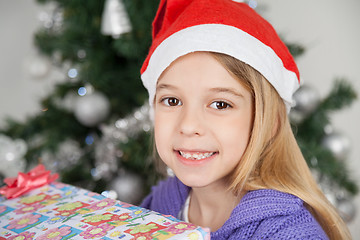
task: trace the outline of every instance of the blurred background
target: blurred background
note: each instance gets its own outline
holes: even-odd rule
[[[149,25],[157,5],[157,0],[135,1],[87,1],[88,6],[83,2],[74,0],[59,7],[56,1],[17,0],[13,1],[0,0],[0,159],[2,164],[16,159],[17,167],[0,168],[0,176],[5,177],[13,171],[41,162],[54,171],[64,172],[63,181],[117,197],[124,201],[137,203],[148,189],[140,189],[144,185],[151,185],[158,178],[152,174],[154,168],[149,160],[150,150],[148,137],[150,129],[146,103],[146,94],[140,83],[139,70],[149,44]],[[272,24],[285,41],[292,44],[303,81],[306,86],[297,97],[300,103],[292,116],[294,122],[301,128],[302,121],[315,112],[322,112],[312,107],[321,107],[321,100],[328,97],[337,79],[344,79],[352,86],[348,92],[338,93],[338,97],[352,103],[325,112],[324,124],[318,123],[324,139],[318,144],[326,147],[335,155],[335,160],[346,166],[342,171],[350,180],[339,179],[344,185],[333,184],[331,175],[319,178],[320,184],[329,197],[344,213],[354,239],[360,239],[360,198],[355,189],[360,183],[360,149],[357,144],[360,139],[360,99],[347,100],[347,93],[360,92],[360,2],[356,0],[336,1],[282,0],[247,1]],[[327,162],[320,164],[321,157],[309,156],[309,162],[320,176],[325,175],[320,171]],[[111,28],[113,21],[120,21],[121,25]],[[84,168],[83,159],[91,159]],[[53,40],[59,35],[62,41]],[[83,31],[83,36],[75,35]],[[129,85],[118,83],[126,81]],[[332,168],[339,166],[331,164]]]

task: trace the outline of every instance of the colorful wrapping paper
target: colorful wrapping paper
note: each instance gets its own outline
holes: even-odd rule
[[[11,199],[6,199],[0,196],[0,239],[21,240],[34,239],[41,240],[50,239],[54,240],[77,239],[124,239],[142,240],[155,239],[161,240],[170,239],[188,239],[193,240],[210,239],[210,235],[208,230],[189,223],[183,222],[171,216],[167,216],[126,203],[107,198],[99,194],[69,185],[57,182],[32,190],[28,193],[20,197]]]

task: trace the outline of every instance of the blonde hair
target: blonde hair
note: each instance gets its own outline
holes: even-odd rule
[[[243,155],[241,160],[229,177],[230,185],[230,189],[239,194],[243,191],[247,191],[259,189],[273,189],[294,195],[298,197],[304,201],[307,207],[320,224],[330,239],[352,239],[347,227],[337,212],[318,187],[300,150],[293,133],[288,119],[285,104],[276,91],[264,77],[258,72],[248,65],[230,56],[219,53],[209,53],[216,59],[237,79],[252,93],[254,104],[253,128],[247,148]]]

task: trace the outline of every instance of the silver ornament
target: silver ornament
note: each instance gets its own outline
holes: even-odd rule
[[[95,126],[99,124],[106,119],[109,113],[110,109],[110,105],[109,101],[105,95],[99,92],[95,92],[91,94],[86,94],[83,96],[78,98],[76,102],[74,112],[75,116],[79,122],[86,126],[91,127]]]
[[[143,188],[144,184],[144,182],[142,178],[138,175],[124,170],[120,170],[119,175],[112,180],[110,184],[110,189],[114,190],[117,194],[118,199],[121,201],[128,203],[134,204],[138,204],[141,200],[143,198],[144,192]]]
[[[322,146],[329,150],[335,157],[337,159],[342,161],[347,159],[348,156],[350,151],[350,140],[345,136],[344,135],[337,132],[333,132],[325,136],[322,142]]]
[[[303,85],[294,93],[293,97],[295,101],[295,105],[291,110],[290,114],[290,118],[293,122],[298,123],[300,122],[317,108],[320,101],[320,98],[318,92],[313,88],[309,86],[305,85]]]
[[[309,86],[305,85],[303,85],[294,93],[294,97],[296,104],[294,108],[297,110],[304,112],[305,114],[310,113],[315,110],[318,105],[320,99],[319,96],[318,92],[313,88]]]
[[[120,37],[120,35],[131,31],[131,26],[129,18],[123,3],[122,0],[106,0],[102,17],[101,30],[101,31],[103,35],[110,35],[116,38]]]
[[[24,172],[26,164],[24,157],[27,151],[27,145],[24,140],[20,139],[16,139],[14,140],[9,137],[4,135],[0,135],[0,173],[6,177],[16,177],[19,172]]]

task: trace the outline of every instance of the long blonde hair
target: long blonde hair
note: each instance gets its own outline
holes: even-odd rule
[[[254,104],[253,128],[247,148],[243,155],[241,160],[236,168],[230,176],[230,189],[237,193],[259,189],[274,189],[283,192],[289,193],[298,197],[304,201],[307,207],[320,224],[330,239],[352,239],[347,227],[335,209],[322,193],[313,177],[296,141],[288,119],[285,104],[276,91],[264,77],[250,66],[230,56],[219,53],[209,53],[216,59],[237,79],[252,93]]]

